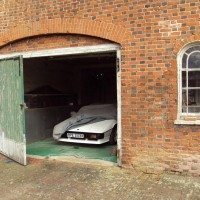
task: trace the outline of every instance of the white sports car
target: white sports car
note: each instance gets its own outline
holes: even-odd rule
[[[117,140],[117,123],[116,119],[117,113],[116,106],[112,104],[102,104],[98,105],[91,105],[82,107],[80,110],[71,117],[55,126],[53,132],[53,138],[58,141],[66,142],[79,143],[96,144],[100,144],[108,142],[111,144],[116,144]]]

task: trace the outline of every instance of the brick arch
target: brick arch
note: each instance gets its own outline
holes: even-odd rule
[[[174,55],[178,55],[178,54],[183,47],[190,43],[197,42],[195,41],[200,41],[200,34],[195,34],[197,35],[186,36],[188,37],[183,37],[179,39],[177,39],[171,43],[175,46],[174,47],[173,51]]]
[[[0,35],[0,46],[3,46],[14,41],[25,38],[34,36],[52,34],[67,34],[65,33],[74,34],[79,34],[92,36],[101,38],[105,39],[121,44],[126,36],[126,29],[121,26],[108,23],[101,21],[96,21],[85,19],[70,18],[66,19],[57,19],[45,20],[34,22],[30,22],[22,25],[18,25],[9,29]]]

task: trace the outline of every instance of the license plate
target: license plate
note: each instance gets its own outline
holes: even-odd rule
[[[84,134],[71,133],[67,133],[67,137],[72,138],[84,138]]]

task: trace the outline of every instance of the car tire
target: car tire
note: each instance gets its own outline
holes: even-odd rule
[[[115,126],[112,131],[109,139],[109,144],[112,145],[117,144],[117,127]]]

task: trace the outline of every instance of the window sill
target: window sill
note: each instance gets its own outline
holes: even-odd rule
[[[188,120],[178,119],[174,121],[174,124],[181,125],[200,125],[200,120]]]

